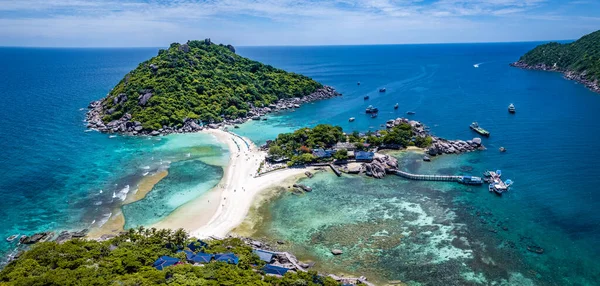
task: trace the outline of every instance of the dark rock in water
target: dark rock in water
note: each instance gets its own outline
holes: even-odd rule
[[[278,244],[283,245],[281,244],[285,244],[285,242],[280,240],[278,240],[277,243]]]
[[[423,161],[430,162],[431,160],[431,158],[427,156],[424,156],[423,159]]]
[[[339,249],[331,249],[331,253],[334,255],[339,255],[343,254],[343,251]]]
[[[89,230],[87,229],[83,229],[83,230],[76,232],[72,232],[72,237],[77,238],[85,237],[87,234]]]
[[[17,259],[23,255],[24,253],[24,251],[18,251],[13,258],[13,259]]]
[[[542,254],[544,253],[544,249],[538,246],[532,245],[528,245],[527,248],[528,251],[533,252],[538,254]]]
[[[155,130],[156,131],[153,131],[149,134],[152,136],[156,136],[160,135],[160,132]]]
[[[253,241],[250,242],[250,243],[253,247],[260,248],[264,245],[263,244],[262,242],[253,240]]]
[[[33,244],[41,241],[45,241],[49,239],[53,234],[50,232],[40,232],[42,233],[37,233],[29,237],[30,236],[22,236],[19,241],[22,244]]]
[[[311,192],[312,190],[312,188],[305,185],[299,184],[294,184],[293,187],[299,188],[306,192]]]
[[[305,174],[308,178],[312,178],[313,176],[313,174],[311,172],[307,171],[306,170]]]
[[[72,237],[71,233],[70,233],[67,231],[62,231],[59,235],[55,241],[56,242],[60,244],[66,241],[71,239]]]

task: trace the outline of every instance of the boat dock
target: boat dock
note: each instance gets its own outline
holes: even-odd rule
[[[414,174],[398,170],[395,170],[392,172],[398,176],[413,180],[428,181],[437,181],[454,182],[463,183],[465,177],[473,178],[477,178],[478,177],[460,176],[437,175],[424,175]]]
[[[341,176],[341,172],[332,165],[334,164],[329,164],[329,166],[335,174],[339,177]]]

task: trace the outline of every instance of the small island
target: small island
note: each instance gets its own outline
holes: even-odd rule
[[[512,66],[527,69],[562,72],[566,78],[583,84],[594,92],[600,93],[600,31],[597,31],[584,36],[575,42],[564,44],[553,42],[538,46],[524,55],[516,62],[509,64]]]
[[[257,120],[261,116],[274,111],[297,108],[304,103],[342,95],[332,88],[321,84],[303,75],[288,72],[237,55],[232,45],[216,45],[208,39],[202,41],[189,41],[184,44],[174,43],[167,49],[161,49],[157,56],[139,64],[137,68],[127,74],[109,93],[106,98],[90,103],[86,119],[88,128],[108,133],[125,133],[131,135],[155,135],[177,133],[196,132],[211,124],[215,127],[222,123],[240,124],[251,118]]]

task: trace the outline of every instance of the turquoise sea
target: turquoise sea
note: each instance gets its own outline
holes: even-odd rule
[[[208,190],[219,181],[228,158],[228,150],[212,137],[204,134],[181,135],[158,138],[113,137],[95,132],[86,132],[84,120],[86,107],[91,100],[102,98],[123,76],[140,62],[156,54],[157,49],[66,49],[0,48],[0,60],[3,64],[0,74],[0,191],[2,198],[0,202],[0,252],[13,253],[16,241],[10,243],[3,239],[13,234],[32,234],[39,231],[54,230],[75,230],[101,226],[118,208],[127,196],[137,192],[137,186],[141,179],[160,170],[169,169],[169,175],[155,187],[156,191],[149,194],[146,199],[126,206],[123,211],[127,216],[127,227],[154,222],[184,203]]]
[[[238,54],[291,71],[305,74],[344,93],[342,97],[308,104],[295,111],[270,116],[267,121],[245,123],[236,132],[258,143],[303,126],[329,123],[341,125],[346,131],[376,129],[388,119],[404,116],[406,111],[417,112],[411,117],[431,127],[433,134],[450,139],[470,139],[475,136],[467,125],[476,120],[493,135],[483,141],[489,150],[458,156],[444,156],[423,164],[418,154],[397,154],[406,170],[427,173],[480,175],[486,169],[503,169],[503,175],[516,181],[513,189],[501,198],[491,194],[483,187],[467,187],[446,183],[409,182],[392,176],[381,180],[356,177],[335,177],[323,172],[307,182],[315,191],[302,197],[284,193],[263,209],[266,218],[257,235],[289,241],[286,245],[302,257],[314,259],[318,268],[378,277],[380,281],[399,280],[430,285],[482,284],[487,285],[596,285],[600,278],[597,257],[600,253],[600,194],[594,189],[600,182],[593,165],[600,160],[600,127],[597,123],[600,96],[554,73],[518,70],[507,65],[539,43],[293,47],[237,47]],[[213,138],[199,134],[151,138],[112,137],[84,130],[84,109],[90,101],[103,97],[131,68],[157,53],[157,49],[48,49],[0,48],[0,58],[5,65],[0,71],[0,191],[2,195],[0,228],[2,236],[51,229],[77,229],[99,223],[118,206],[126,191],[134,192],[141,177],[166,167],[170,173],[145,200],[123,207],[128,227],[155,222],[186,201],[202,194],[219,180],[228,155]],[[378,106],[382,113],[374,120],[363,113],[368,104]],[[544,255],[525,250],[529,244],[545,248]],[[327,252],[332,247],[344,249],[344,255],[335,258]],[[514,103],[518,113],[510,116],[506,109],[509,103]],[[15,246],[1,240],[0,249],[7,252]],[[507,147],[507,153],[498,153],[499,146]],[[349,124],[348,117],[356,117],[356,121]],[[377,91],[382,87],[388,88],[384,94]],[[393,108],[394,103],[401,105],[397,112]]]

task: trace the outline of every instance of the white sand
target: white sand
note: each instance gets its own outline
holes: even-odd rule
[[[259,177],[255,177],[261,162],[265,159],[266,153],[258,149],[250,140],[236,136],[224,131],[212,129],[203,132],[209,133],[228,146],[230,153],[230,159],[222,179],[218,185],[206,194],[180,207],[160,222],[152,226],[158,228],[169,228],[174,229],[183,228],[193,236],[200,238],[205,238],[211,236],[223,237],[236,227],[242,223],[253,203],[254,198],[262,191],[270,187],[279,185],[289,177],[304,173],[306,169],[285,169],[273,172]],[[249,143],[249,149],[245,142]]]

